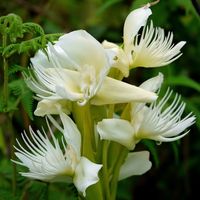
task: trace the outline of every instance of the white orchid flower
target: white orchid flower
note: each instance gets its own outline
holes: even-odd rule
[[[111,64],[108,56],[105,50],[99,42],[87,32],[82,30],[79,30],[63,35],[53,46],[50,42],[47,46],[46,53],[40,50],[31,60],[32,64],[33,75],[29,77],[26,76],[26,82],[31,89],[36,92],[37,96],[43,99],[52,100],[57,100],[64,99],[77,102],[81,105],[86,104],[90,99],[92,104],[98,105],[120,103],[134,101],[150,102],[156,100],[157,95],[153,93],[132,85],[107,77]]]
[[[49,130],[52,141],[50,140],[45,132],[42,133],[38,130],[36,134],[30,127],[30,135],[31,137],[30,140],[26,133],[22,134],[22,138],[27,147],[25,148],[17,141],[19,147],[15,147],[17,151],[15,154],[20,161],[13,161],[16,163],[24,166],[28,168],[30,172],[21,172],[22,176],[49,182],[73,182],[79,192],[83,193],[84,197],[86,194],[86,190],[89,186],[94,184],[98,182],[98,173],[102,166],[102,165],[94,163],[89,160],[85,157],[81,156],[81,136],[79,131],[77,127],[71,119],[65,114],[61,113],[61,118],[64,128],[60,127],[57,123],[56,127],[59,128],[63,135],[61,144],[55,137],[48,123]]]
[[[147,21],[152,12],[150,8],[150,4],[148,4],[143,7],[132,11],[127,17],[124,24],[124,33],[123,37],[124,41],[123,52],[122,48],[112,43],[108,45],[103,45],[105,49],[107,49],[109,56],[112,56],[112,52],[117,52],[113,66],[119,68],[126,78],[127,72],[124,65],[119,65],[122,63],[127,65],[126,67],[129,69],[136,67],[158,67],[163,66],[169,64],[178,58],[182,55],[180,51],[183,46],[184,46],[186,42],[182,41],[175,45],[173,43],[173,33],[170,32],[166,35],[164,30],[161,28],[154,28],[152,21],[150,25],[151,26],[147,25]],[[139,30],[144,27],[141,34],[139,34]]]
[[[150,169],[152,165],[151,161],[149,161],[149,152],[147,151],[142,151],[138,152],[134,152],[128,153],[128,155],[120,169],[119,177],[119,181],[129,177],[132,176],[137,175],[141,175],[145,173]]]
[[[181,118],[185,108],[185,103],[180,102],[180,96],[176,95],[172,103],[167,108],[168,101],[172,94],[173,93],[168,90],[163,98],[158,102],[151,103],[149,107],[142,103],[133,103],[131,111],[131,122],[121,119],[104,119],[98,123],[97,128],[98,132],[100,135],[101,139],[109,140],[117,142],[125,146],[130,150],[134,149],[136,144],[142,139],[149,139],[154,140],[160,142],[169,142],[177,140],[181,138],[186,135],[190,131],[184,131],[195,122],[195,117],[191,113],[182,119]],[[150,79],[143,83],[141,87],[154,91],[158,89],[162,82],[163,78],[162,74],[157,75],[159,76]]]

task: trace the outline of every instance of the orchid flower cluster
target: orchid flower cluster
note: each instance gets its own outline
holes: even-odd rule
[[[134,175],[142,175],[152,167],[148,151],[134,151],[136,146],[141,140],[146,139],[162,142],[170,142],[180,139],[188,133],[186,129],[195,122],[195,118],[191,113],[182,118],[186,104],[181,102],[180,95],[176,94],[170,105],[169,100],[172,96],[172,92],[168,89],[163,98],[157,99],[164,78],[162,73],[142,83],[139,87],[123,82],[123,77],[128,77],[131,69],[138,67],[152,68],[167,65],[181,56],[180,50],[185,45],[184,40],[174,45],[172,32],[167,33],[161,28],[154,28],[152,21],[149,26],[147,22],[152,12],[149,4],[142,7],[132,11],[127,17],[124,24],[123,45],[119,45],[106,41],[101,43],[84,30],[78,30],[65,34],[53,43],[48,43],[45,51],[39,50],[31,60],[31,66],[30,73],[25,75],[26,82],[30,89],[35,92],[39,102],[34,113],[37,116],[46,117],[48,132],[43,131],[34,131],[30,127],[30,134],[23,133],[22,138],[26,147],[17,142],[15,155],[20,161],[13,161],[28,168],[28,172],[21,172],[21,175],[33,179],[49,182],[56,182],[73,183],[81,197],[87,199],[106,199],[111,200],[116,198],[117,185],[119,181]],[[51,125],[57,129],[61,135],[60,139],[56,138]]]

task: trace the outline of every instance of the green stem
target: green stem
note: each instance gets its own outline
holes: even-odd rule
[[[81,133],[82,144],[81,147],[81,156],[84,156],[91,160],[91,161],[96,163],[96,157],[95,159],[96,151],[96,147],[94,131],[94,122],[91,114],[90,107],[89,103],[83,106],[79,106],[75,101],[73,104],[73,116],[77,126],[79,129]],[[103,197],[100,181],[95,184],[89,187],[86,192],[86,199],[89,200],[93,200],[94,198],[94,196],[96,200],[101,200],[105,199]]]
[[[124,109],[123,110],[122,114],[121,115],[121,119],[124,119],[130,121],[131,119],[131,114],[130,113],[131,107],[130,103],[127,103]]]
[[[15,160],[14,147],[13,147],[15,143],[15,133],[13,128],[12,119],[8,114],[9,113],[5,113],[3,117],[4,118],[0,125],[2,126],[2,130],[4,135],[5,143],[6,143],[8,147],[7,151],[9,159]],[[16,193],[16,172],[17,174],[16,168],[16,164],[14,163],[12,163],[13,170],[12,177],[12,187],[13,195],[17,194]]]
[[[85,106],[80,106],[76,103],[73,103],[73,116],[75,120],[76,124],[79,129],[81,133],[82,143],[81,147],[82,145],[81,155],[86,157],[92,161],[94,161],[94,154],[96,149],[94,133],[94,129],[92,117],[90,112],[90,108],[89,104],[83,105]]]
[[[15,141],[15,132],[13,128],[12,118],[10,118],[8,119],[9,123],[8,126],[9,124],[10,129],[11,133],[10,131],[11,137],[11,157],[14,161],[15,157],[14,149]],[[17,194],[16,193],[16,189],[17,185],[16,187],[17,176],[16,163],[14,163],[12,164],[13,168],[13,172],[12,183],[13,195]]]
[[[111,187],[112,191],[110,200],[114,200],[116,199],[117,187],[119,176],[120,169],[122,165],[123,164],[126,157],[128,153],[128,149],[122,146],[121,147],[121,152],[117,162],[114,169],[113,176],[111,182]]]
[[[4,112],[5,110],[7,113],[8,100],[9,96],[8,89],[8,63],[6,58],[3,54],[3,63],[4,75],[3,92]],[[10,116],[6,113],[5,112],[6,117],[5,128],[5,134],[7,131],[10,135],[10,141],[11,157],[14,161],[15,154],[14,156],[14,149],[13,145],[15,144],[15,136],[12,121],[12,116]],[[16,191],[16,164],[14,163],[12,164],[13,168],[12,185],[13,194],[15,195]],[[4,49],[7,45],[7,36],[6,34],[2,36],[2,46]]]
[[[8,65],[7,60],[3,55],[3,63],[4,73],[4,77],[3,92],[3,98],[5,111],[7,111],[8,95]],[[5,35],[3,35],[2,40],[2,47],[5,48],[7,44],[7,36]]]
[[[100,181],[95,184],[89,187],[86,191],[86,198],[84,199],[89,200],[95,200],[93,199],[98,200],[105,200],[103,196],[102,190],[101,186]]]
[[[109,169],[109,173],[112,174],[112,172],[113,172],[119,157],[121,149],[121,145],[118,143],[114,142],[110,142],[109,151],[108,163]]]
[[[113,118],[114,108],[114,104],[110,105],[109,104],[108,115],[107,113],[107,118]]]
[[[109,141],[103,141],[103,152],[102,156],[103,170],[103,186],[105,194],[106,199],[110,199],[110,193],[109,180],[108,165],[107,160],[108,162],[108,155],[107,157],[108,153]]]

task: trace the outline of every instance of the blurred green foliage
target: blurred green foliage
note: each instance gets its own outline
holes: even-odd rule
[[[152,7],[153,15],[150,17],[153,21],[155,26],[159,26],[173,32],[175,41],[185,40],[187,43],[183,49],[183,55],[176,61],[168,66],[155,69],[147,69],[139,68],[132,71],[130,78],[126,80],[137,85],[146,79],[157,74],[160,70],[165,76],[165,81],[163,87],[163,91],[169,87],[181,94],[183,99],[187,104],[187,112],[193,111],[197,118],[197,123],[191,129],[190,133],[180,141],[169,144],[158,145],[153,142],[145,141],[141,145],[136,148],[141,149],[147,149],[151,151],[153,166],[149,172],[142,176],[130,178],[119,183],[118,200],[146,199],[146,197],[165,200],[169,199],[173,200],[178,199],[191,199],[198,194],[198,184],[196,184],[200,177],[200,76],[200,18],[197,14],[199,1],[181,0],[162,0],[156,6]],[[59,33],[67,32],[78,29],[85,29],[100,41],[107,40],[118,43],[122,43],[123,28],[123,24],[126,17],[131,10],[139,7],[149,1],[145,0],[59,0],[55,1],[51,0],[15,0],[9,1],[5,0],[1,0],[0,9],[1,16],[14,13],[20,16],[24,22],[38,23],[44,29],[45,33]],[[0,200],[26,200],[39,199],[37,200],[76,199],[76,192],[72,185],[58,184],[48,184],[36,181],[30,181],[22,177],[17,173],[15,177],[15,170],[20,171],[20,168],[15,169],[10,160],[12,139],[9,128],[5,134],[0,126]],[[23,103],[23,97],[18,109],[13,112],[13,128],[16,137],[19,137],[23,129],[27,129],[30,123],[34,128],[39,128],[43,123],[40,118],[34,117],[35,121],[30,121],[33,117],[30,113],[33,106],[33,110],[37,104],[34,100],[31,105]],[[33,55],[34,51],[28,55],[20,54],[16,54],[11,57],[10,62],[26,68],[29,64],[29,57]],[[24,95],[27,95],[26,88],[19,78],[20,84],[12,82],[9,86],[13,96],[18,95],[17,92],[25,91]],[[15,73],[15,76],[21,78],[21,69],[19,66],[17,71],[12,72],[12,68],[9,69],[11,73]],[[2,83],[3,68],[0,66],[0,83]],[[13,181],[17,182],[15,191]],[[0,121],[4,121],[0,113]],[[27,35],[28,40],[31,35]],[[196,5],[196,11],[193,5]],[[22,89],[18,88],[19,84]]]

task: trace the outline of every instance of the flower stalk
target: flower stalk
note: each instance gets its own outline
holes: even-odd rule
[[[91,105],[87,104],[83,106],[79,106],[77,103],[73,103],[73,116],[78,127],[82,135],[81,134],[82,142],[82,150],[81,148],[82,155],[86,156],[87,157],[93,161],[95,161],[94,152],[96,152],[96,148],[94,132],[94,127],[92,118],[90,110],[90,106]]]
[[[114,168],[113,173],[113,177],[112,177],[110,186],[112,189],[111,197],[110,198],[111,200],[115,200],[116,198],[117,190],[117,186],[119,177],[120,169],[125,160],[125,159],[128,154],[128,149],[123,147],[122,145],[120,148],[119,158]]]

